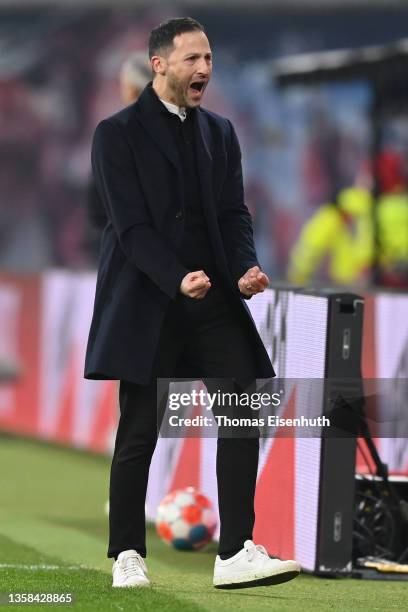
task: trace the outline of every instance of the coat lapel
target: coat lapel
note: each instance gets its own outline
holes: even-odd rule
[[[203,112],[199,108],[197,111],[196,136],[199,142],[199,149],[203,151],[202,161],[206,163],[207,167],[211,168],[212,160],[212,156],[210,150],[211,135],[207,120]]]
[[[142,125],[154,141],[158,147],[167,158],[175,167],[181,173],[181,162],[177,148],[174,143],[168,124],[162,114],[148,114],[143,117],[143,121]]]
[[[165,117],[160,108],[161,103],[157,98],[152,88],[149,84],[144,90],[136,103],[139,111],[139,119],[142,126],[148,133],[157,146],[178,171],[181,172],[181,162],[178,150],[174,143],[170,129]]]
[[[195,129],[196,152],[201,191],[202,195],[202,200],[204,212],[208,213],[210,209],[210,204],[213,200],[212,185],[212,167],[211,142],[211,135],[207,120],[204,114],[200,109],[197,109],[197,119]]]

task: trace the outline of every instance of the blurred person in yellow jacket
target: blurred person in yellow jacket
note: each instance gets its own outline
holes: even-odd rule
[[[355,186],[341,190],[338,195],[335,203],[327,203],[321,206],[302,228],[299,238],[291,254],[288,272],[288,279],[295,284],[306,284],[321,275],[325,267],[327,269],[326,278],[335,284],[352,284],[365,281],[369,276],[372,262],[373,248],[372,199],[370,191],[362,187]]]
[[[376,209],[376,218],[378,237],[378,283],[386,286],[408,288],[408,192],[403,158],[397,153],[391,150],[386,150],[379,157],[377,161],[376,173],[379,186],[382,195],[379,197]]]
[[[322,205],[302,228],[300,236],[291,254],[288,275],[290,282],[297,284],[304,284],[321,277],[326,265],[326,279],[335,284],[364,284],[372,278],[373,265],[379,271],[375,278],[378,284],[394,287],[408,287],[408,196],[402,156],[393,151],[387,150],[379,155],[375,163],[376,176],[380,194],[375,202],[370,190],[365,187],[357,186],[344,189],[339,192],[335,204],[329,203]]]

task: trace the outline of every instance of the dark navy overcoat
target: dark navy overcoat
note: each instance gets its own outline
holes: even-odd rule
[[[179,263],[176,252],[181,242],[184,228],[182,166],[164,115],[157,111],[157,97],[150,83],[135,103],[98,124],[94,136],[92,150],[92,167],[97,189],[107,211],[108,223],[103,233],[93,315],[86,354],[85,377],[92,379],[119,379],[141,384],[149,383],[163,318],[170,301],[175,299],[182,279],[188,271]],[[274,375],[270,361],[245,302],[237,286],[237,280],[251,267],[258,264],[254,246],[251,217],[244,202],[240,148],[233,126],[229,120],[199,107],[196,114],[197,160],[204,212],[220,276],[229,287],[244,326],[248,328],[256,360],[258,378],[266,378]]]

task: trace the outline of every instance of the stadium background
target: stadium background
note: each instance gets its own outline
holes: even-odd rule
[[[351,2],[301,2],[294,9],[275,2],[237,3],[158,3],[151,5],[121,3],[79,6],[75,3],[45,4],[0,2],[0,360],[3,381],[0,385],[0,429],[6,434],[17,434],[15,454],[34,458],[39,451],[22,440],[29,436],[110,456],[117,413],[115,383],[82,380],[83,357],[92,304],[98,243],[86,217],[86,200],[90,174],[89,147],[96,122],[119,108],[118,67],[131,50],[144,50],[150,28],[163,19],[188,13],[206,25],[215,56],[214,77],[206,95],[205,106],[233,119],[241,142],[247,203],[252,213],[259,258],[274,282],[285,281],[289,254],[304,222],[334,192],[353,183],[356,172],[370,157],[372,91],[365,80],[306,88],[302,85],[282,91],[273,79],[273,60],[297,53],[389,43],[407,35],[408,9],[404,2],[360,4],[357,10]],[[407,376],[408,332],[408,297],[404,292],[388,293],[360,286],[367,302],[364,326],[363,375],[369,378]],[[152,519],[159,497],[175,485],[198,484],[214,499],[211,441],[164,441],[151,469],[167,476],[151,480],[147,511]],[[295,554],[294,498],[284,494],[288,450],[265,442],[259,476],[263,483],[260,516],[263,529],[279,518],[283,506],[290,512],[282,531],[269,529],[266,538],[270,552]],[[255,318],[269,349],[280,330],[274,290],[250,302]],[[408,455],[404,439],[377,439],[377,445],[393,473],[408,476]],[[408,125],[400,116],[383,125],[384,141],[407,153]],[[18,465],[5,507],[13,513],[19,499],[19,482],[24,483],[24,465]],[[3,468],[8,475],[13,469],[13,453],[8,453],[6,441]],[[357,469],[365,473],[369,468],[358,454]],[[298,370],[297,376],[320,376],[318,369],[314,372]],[[98,517],[102,536],[107,533],[103,518]],[[47,478],[47,468],[34,478]],[[267,319],[272,308],[276,321]],[[57,449],[49,446],[50,458]]]
[[[333,190],[353,183],[356,167],[368,156],[370,91],[364,82],[317,87],[312,90],[300,87],[282,94],[274,84],[271,66],[272,59],[295,53],[385,43],[404,35],[404,22],[408,17],[408,8],[353,11],[349,9],[278,11],[262,6],[217,8],[203,5],[163,8],[164,3],[152,8],[82,8],[3,9],[1,16],[2,55],[0,67],[1,83],[1,127],[0,136],[2,201],[0,266],[25,271],[35,271],[48,266],[67,266],[79,269],[95,261],[87,246],[85,199],[90,170],[89,148],[93,130],[98,121],[119,109],[118,70],[129,51],[145,49],[148,33],[156,22],[189,10],[207,26],[216,61],[214,75],[206,96],[206,106],[233,119],[242,145],[247,202],[253,214],[258,248],[265,270],[274,278],[284,277],[289,253],[302,224],[316,206],[329,198]]]

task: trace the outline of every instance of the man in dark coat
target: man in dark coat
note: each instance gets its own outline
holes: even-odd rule
[[[257,379],[274,376],[274,371],[244,300],[264,290],[269,282],[258,263],[253,242],[251,219],[243,198],[241,155],[237,137],[230,121],[199,107],[212,70],[211,48],[201,25],[188,17],[162,23],[150,33],[149,54],[154,77],[136,103],[100,123],[95,132],[92,153],[93,174],[109,220],[103,236],[93,318],[88,343],[85,370],[87,379],[120,379],[120,417],[112,462],[110,486],[110,536],[108,557],[114,557],[113,586],[147,586],[144,507],[149,467],[157,438],[156,379],[180,377],[232,379],[242,388]],[[220,524],[219,552],[214,567],[214,586],[224,587],[283,582],[297,576],[300,568],[296,562],[270,559],[263,547],[253,544],[254,502],[259,446],[258,436],[225,437],[218,438],[217,469]]]

